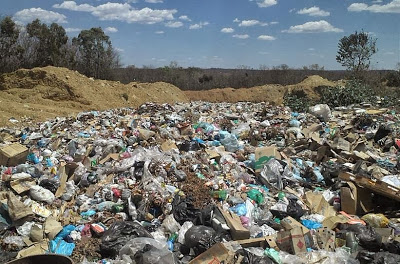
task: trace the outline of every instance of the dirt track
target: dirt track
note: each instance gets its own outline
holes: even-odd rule
[[[162,82],[152,83],[130,83],[126,85],[118,82],[99,80],[94,80],[78,73],[64,68],[49,67],[28,70],[22,69],[15,72],[0,76],[0,126],[11,125],[10,118],[18,120],[28,117],[36,121],[40,121],[58,116],[70,116],[82,111],[91,110],[101,110],[122,107],[136,107],[148,101],[164,103],[185,102],[192,100],[201,100],[215,102],[226,102],[249,101],[255,102],[268,101],[274,104],[282,104],[284,93],[301,88],[311,97],[315,97],[314,88],[320,85],[333,85],[335,84],[318,76],[311,76],[299,84],[287,86],[273,85],[267,85],[250,88],[235,89],[231,88],[217,89],[206,91],[182,91],[174,85]]]

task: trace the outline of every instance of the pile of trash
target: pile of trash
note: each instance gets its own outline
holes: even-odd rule
[[[400,263],[400,181],[398,153],[400,146],[399,123],[400,115],[390,109],[373,109],[366,105],[332,109],[325,105],[315,105],[306,113],[291,112],[289,108],[261,103],[221,103],[193,102],[172,105],[147,103],[136,109],[128,108],[80,113],[76,117],[60,118],[25,127],[0,129],[0,164],[1,178],[0,201],[0,262],[33,255],[52,253],[68,256],[76,263],[151,264],[250,263]]]

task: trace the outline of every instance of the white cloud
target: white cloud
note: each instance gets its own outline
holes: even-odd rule
[[[162,9],[164,10],[153,9],[146,7],[142,9],[137,9],[133,8],[130,4],[126,3],[113,3],[109,2],[97,6],[93,6],[88,4],[77,5],[75,1],[65,1],[61,4],[56,4],[52,6],[55,8],[65,9],[74,11],[89,12],[94,16],[102,20],[114,20],[121,21],[129,23],[136,23],[153,24],[163,22],[174,19],[174,14],[178,11],[175,9]]]
[[[261,40],[270,41],[276,40],[276,38],[272,36],[266,35],[260,35],[257,39]]]
[[[256,0],[258,6],[262,8],[269,7],[277,4],[277,0]],[[251,0],[249,1],[254,1],[252,0]]]
[[[209,25],[209,22],[199,22],[201,23],[194,24],[189,26],[189,29],[200,29],[204,27],[205,26]]]
[[[115,48],[116,51],[122,53],[120,52],[124,52],[124,49],[120,48]]]
[[[162,31],[156,31],[155,34],[164,34],[166,32]]]
[[[382,3],[384,1],[382,0],[374,0],[376,1],[372,1],[372,3]]]
[[[179,21],[170,21],[166,23],[165,26],[167,27],[174,28],[178,28],[183,26],[183,23]]]
[[[275,21],[273,21],[268,24],[272,25],[279,24],[279,22]]]
[[[163,0],[145,0],[145,2],[150,3],[163,3]]]
[[[269,55],[270,53],[271,52],[261,51],[257,53],[260,53],[258,54],[265,55]]]
[[[355,12],[368,11],[374,13],[400,13],[400,0],[392,0],[392,1],[386,4],[376,4],[370,5],[363,3],[355,3],[351,4],[348,8],[348,11]],[[381,2],[375,1],[372,3],[383,3]]]
[[[242,39],[248,39],[249,37],[249,35],[247,34],[236,34],[231,37]]]
[[[222,28],[221,31],[223,33],[233,33],[234,31],[234,29],[232,28]]]
[[[312,16],[314,17],[319,16],[323,17],[330,16],[330,12],[325,11],[320,9],[320,8],[316,6],[312,6],[314,7],[306,8],[302,9],[297,12],[297,14],[300,14]]]
[[[83,30],[79,28],[66,28],[65,31],[69,33],[70,32],[79,32]]]
[[[308,48],[309,51],[315,51],[315,49],[313,48]]]
[[[51,22],[60,23],[67,23],[66,16],[62,14],[56,12],[45,10],[41,8],[32,8],[28,9],[24,9],[19,11],[15,13],[14,17],[13,15],[14,20],[23,23],[28,23],[36,19],[40,19],[42,22],[47,23],[53,23]]]
[[[240,20],[237,18],[236,18],[232,21],[235,23],[240,23]]]
[[[239,23],[240,28],[241,27],[247,27],[259,25],[262,26],[267,26],[268,24],[269,23],[264,23],[257,20],[244,20]]]
[[[322,21],[317,21],[307,22],[301,25],[299,25],[291,26],[288,30],[284,30],[281,32],[294,33],[313,33],[334,32],[343,32],[343,30],[338,28],[336,28],[333,26],[328,22],[324,20],[320,20]]]
[[[384,55],[395,55],[395,53],[390,51],[389,52],[385,52]]]
[[[104,32],[107,33],[114,33],[118,32],[118,29],[114,27],[109,27],[105,28]]]
[[[55,4],[54,3],[53,8],[65,9],[75,11],[81,11],[90,12],[95,11],[96,8],[95,7],[88,4],[82,4],[78,5],[75,1],[64,1],[63,3],[59,4]]]
[[[183,15],[179,17],[180,20],[187,21],[191,21],[191,20],[187,15]]]

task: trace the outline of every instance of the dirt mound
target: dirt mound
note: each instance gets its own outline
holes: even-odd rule
[[[336,84],[318,76],[310,76],[298,84],[286,86],[276,85],[266,85],[250,88],[232,89],[234,88],[215,89],[204,91],[183,91],[171,84],[161,82],[153,83],[130,83],[126,85],[119,82],[100,80],[89,78],[75,71],[50,66],[42,68],[36,68],[29,70],[23,69],[0,76],[0,126],[12,124],[8,121],[12,117],[19,120],[26,116],[36,121],[40,121],[58,116],[67,116],[74,115],[81,111],[96,110],[124,107],[136,107],[146,102],[170,103],[179,102],[186,102],[190,100],[200,100],[214,102],[231,102],[246,101],[257,102],[266,101],[277,105],[282,104],[284,95],[289,92],[301,89],[312,99],[318,99],[318,94],[314,89],[319,86],[332,86]]]
[[[320,86],[336,86],[336,83],[323,78],[323,77],[316,75],[311,75],[313,76],[309,76],[301,82],[297,84],[293,85],[288,85],[287,88],[289,93],[294,91],[298,91],[300,90],[304,91],[307,96],[311,99],[318,100],[320,97],[318,93],[315,88],[319,87]]]
[[[91,79],[79,73],[65,68],[50,67],[36,68],[29,70],[23,69],[7,74],[0,75],[0,125],[11,125],[8,121],[12,116],[18,120],[22,117],[27,116],[37,120],[42,120],[58,116],[64,116],[73,115],[79,112],[89,110],[102,110],[111,108],[126,107],[136,107],[146,102],[152,101],[162,103],[187,102],[188,98],[180,89],[173,85],[161,82],[155,83],[131,83],[126,85],[118,82]]]
[[[319,99],[319,95],[315,88],[321,86],[335,86],[335,83],[316,75],[308,77],[298,84],[285,86],[277,85],[267,85],[248,88],[244,88],[236,89],[232,88],[214,89],[203,91],[185,91],[185,94],[192,100],[201,100],[215,102],[228,102],[247,101],[256,102],[267,101],[273,104],[278,105],[283,103],[283,98],[286,93],[300,90],[304,91],[306,95],[312,99]]]
[[[249,88],[244,88],[236,89],[232,88],[214,89],[209,90],[205,91],[185,91],[185,94],[192,100],[200,100],[214,102],[234,102],[243,101],[258,102],[267,101],[273,104],[280,105],[283,101],[283,97],[287,89],[283,86],[279,85],[265,85]]]

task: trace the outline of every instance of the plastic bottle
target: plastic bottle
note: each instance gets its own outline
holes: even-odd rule
[[[175,233],[171,234],[171,235],[167,241],[167,245],[169,250],[172,251],[173,251],[174,247],[174,244],[178,236],[178,234],[176,233]]]

